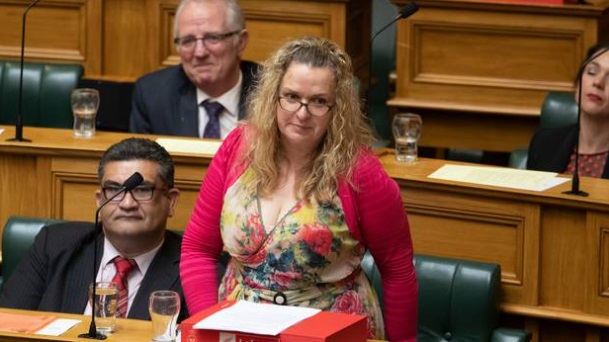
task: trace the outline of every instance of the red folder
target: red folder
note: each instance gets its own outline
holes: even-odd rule
[[[363,316],[329,312],[323,311],[298,323],[283,331],[277,336],[270,336],[237,332],[211,330],[193,329],[194,325],[206,317],[232,305],[235,301],[223,301],[183,321],[180,325],[182,338],[180,342],[223,342],[227,341],[242,342],[365,342],[367,337],[367,318]]]

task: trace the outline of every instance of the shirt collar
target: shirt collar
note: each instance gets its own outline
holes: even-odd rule
[[[237,84],[232,88],[217,98],[213,98],[201,90],[197,88],[197,104],[201,105],[200,104],[205,101],[208,100],[219,102],[230,116],[238,117],[239,107],[239,103],[243,79],[242,73],[240,70],[239,74],[239,78]]]
[[[133,258],[138,266],[137,271],[144,275],[145,275],[156,254],[162,245],[164,241],[163,239],[156,247],[149,251],[145,253],[139,255]],[[113,262],[114,258],[121,255],[107,238],[108,237],[104,237],[104,249],[101,264],[105,266],[106,265]]]

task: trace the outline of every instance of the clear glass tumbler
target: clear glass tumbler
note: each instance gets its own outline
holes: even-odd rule
[[[153,332],[153,337],[151,341],[158,342],[173,342],[176,338],[177,320],[180,310],[180,297],[177,292],[168,290],[161,290],[152,292],[149,299],[149,310],[152,322]]]
[[[118,289],[116,284],[112,282],[96,282],[95,293],[95,311],[94,313],[97,332],[106,335],[115,331],[116,329],[116,317],[118,298]],[[89,288],[90,298],[91,299],[93,292],[92,283]]]
[[[73,133],[75,137],[84,138],[89,138],[95,136],[96,120],[96,115],[98,110],[100,98],[99,97],[99,93],[96,89],[84,88],[77,88],[72,91],[71,98],[71,102],[74,119],[74,131]]]
[[[422,127],[422,119],[418,114],[406,113],[399,113],[394,116],[392,126],[395,141],[396,155],[396,160],[400,162],[413,163],[418,159],[418,141],[421,135]]]

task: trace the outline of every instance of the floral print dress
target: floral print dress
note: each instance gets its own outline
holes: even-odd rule
[[[360,266],[365,250],[364,246],[351,235],[345,221],[343,209],[337,195],[330,204],[320,205],[313,199],[302,199],[274,226],[265,228],[260,215],[260,203],[256,193],[247,190],[244,186],[254,173],[248,168],[226,193],[221,218],[221,232],[225,250],[232,256],[219,288],[219,300],[230,299],[311,307],[329,311],[364,315],[368,316],[369,338],[384,339],[384,330],[381,309],[376,295]]]

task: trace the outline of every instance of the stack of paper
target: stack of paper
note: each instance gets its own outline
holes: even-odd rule
[[[311,308],[254,303],[247,301],[238,301],[234,305],[213,314],[200,321],[194,325],[194,329],[207,329],[229,331],[237,331],[265,335],[277,335],[282,331],[307,318],[319,313],[322,310]]]
[[[430,175],[429,178],[455,181],[517,189],[535,191],[542,191],[571,180],[569,178],[557,177],[557,173],[494,167],[454,165],[448,164],[443,166]]]

